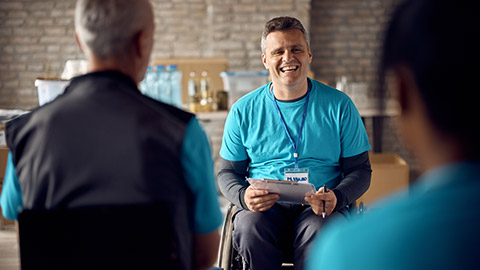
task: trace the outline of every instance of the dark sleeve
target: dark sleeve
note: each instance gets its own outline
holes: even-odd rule
[[[371,177],[371,172],[372,172],[369,159],[368,152],[364,152],[360,154],[352,157],[340,158],[340,165],[344,178],[333,190],[337,198],[337,204],[336,209],[341,209],[354,202],[366,192],[370,185]]]
[[[218,185],[221,192],[227,199],[238,207],[242,209],[248,209],[245,203],[244,199],[245,191],[248,186],[248,182],[245,181],[245,177],[247,176],[247,169],[250,162],[249,160],[237,161],[231,161],[221,158],[220,163],[220,167],[219,172],[217,176]]]

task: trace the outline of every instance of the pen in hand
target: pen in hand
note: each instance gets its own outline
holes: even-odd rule
[[[325,218],[326,216],[325,204],[325,200],[323,200],[323,205],[322,218]],[[326,187],[324,183],[323,188],[323,192],[321,193],[325,194],[326,192]]]

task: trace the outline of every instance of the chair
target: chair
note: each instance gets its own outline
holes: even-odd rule
[[[239,253],[233,248],[232,239],[232,235],[234,227],[233,218],[234,213],[237,211],[237,206],[230,202],[225,218],[224,223],[222,227],[221,234],[218,259],[217,265],[224,270],[239,270],[246,269],[243,259]],[[282,269],[293,269],[293,264],[287,262],[282,264]]]
[[[181,259],[178,253],[174,230],[169,213],[169,208],[162,204],[154,205],[94,207],[71,209],[47,210],[24,210],[18,217],[19,229],[21,270],[39,269],[183,269]]]
[[[238,208],[232,203],[230,203],[228,208],[222,228],[221,235],[217,265],[224,270],[239,270],[246,269],[243,259],[239,253],[233,248],[232,239],[232,234],[234,229],[233,216]],[[358,208],[355,202],[347,206],[351,215],[362,215],[365,210],[362,202]],[[282,269],[293,269],[293,263],[285,262],[282,265]]]

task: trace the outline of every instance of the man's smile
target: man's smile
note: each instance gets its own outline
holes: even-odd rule
[[[280,68],[280,71],[284,73],[290,71],[295,71],[300,67],[297,65],[288,65],[290,66],[285,66]]]

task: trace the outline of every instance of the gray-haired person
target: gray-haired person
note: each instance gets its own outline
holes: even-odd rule
[[[205,269],[213,265],[218,251],[219,235],[217,230],[222,220],[214,179],[212,158],[206,135],[193,115],[144,96],[139,92],[137,85],[144,77],[149,61],[154,41],[154,17],[151,4],[148,0],[79,0],[76,5],[75,20],[76,39],[90,64],[88,74],[74,78],[63,95],[51,102],[9,122],[6,131],[10,152],[1,202],[3,213],[8,219],[16,219],[21,209],[68,209],[90,206],[151,204],[161,201],[167,201],[175,205],[171,210],[179,246],[182,269]]]
[[[233,244],[252,270],[279,269],[282,261],[292,260],[296,269],[302,269],[305,255],[311,240],[324,223],[334,217],[343,218],[348,216],[347,205],[353,202],[365,192],[369,186],[371,171],[367,152],[370,148],[366,132],[358,112],[351,100],[342,92],[307,77],[312,56],[308,42],[308,35],[299,20],[289,17],[277,17],[267,22],[262,37],[262,60],[265,67],[269,71],[272,81],[246,95],[233,104],[226,121],[220,156],[222,160],[218,178],[219,187],[226,197],[241,209],[234,216]],[[303,199],[304,204],[280,203],[278,194],[269,194],[267,190],[255,189],[245,181],[245,177],[258,178],[289,179],[291,172],[315,185],[318,192]],[[325,201],[325,213],[322,207]],[[324,184],[329,191],[323,189]]]

